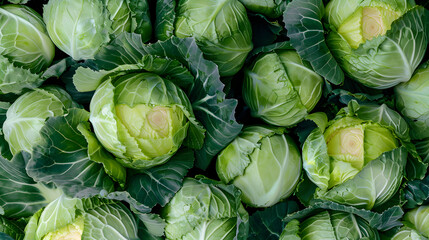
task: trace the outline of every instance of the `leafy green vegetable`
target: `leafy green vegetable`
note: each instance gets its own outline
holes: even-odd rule
[[[219,154],[216,166],[216,170],[220,179],[225,183],[233,183],[242,193],[242,201],[250,206],[261,207],[266,207],[271,206],[288,197],[292,194],[296,186],[301,175],[301,156],[299,151],[292,139],[288,136],[283,134],[283,129],[279,128],[256,126],[247,126],[239,136]]]
[[[75,86],[82,91],[91,91],[104,81],[116,76],[120,76],[131,73],[139,73],[150,72],[159,76],[169,82],[169,86],[179,91],[181,101],[185,101],[181,110],[190,117],[189,130],[183,144],[195,148],[203,147],[196,151],[197,160],[196,165],[203,169],[207,168],[212,158],[239,134],[242,126],[235,121],[234,110],[238,101],[231,99],[226,99],[223,90],[224,85],[220,82],[218,73],[215,64],[204,60],[202,52],[198,48],[195,40],[189,38],[181,39],[174,37],[166,41],[148,45],[142,45],[140,36],[133,34],[122,34],[113,42],[100,51],[96,57],[95,64],[104,70],[95,71],[88,68],[78,68],[74,77]],[[186,103],[185,98],[189,99],[192,108]],[[195,114],[196,120],[192,118],[190,110]],[[198,121],[203,125],[204,129],[196,122]],[[112,137],[119,139],[117,133]],[[204,130],[206,136],[202,142]],[[108,82],[103,85],[108,88]],[[98,134],[100,141],[103,137]],[[112,124],[113,129],[117,128]]]
[[[251,40],[252,34],[250,23],[244,6],[238,0],[221,0],[223,1],[211,0],[202,2],[197,0],[157,0],[157,14],[155,34],[159,40],[166,40],[174,35],[180,38],[193,37],[195,38],[199,47],[204,54],[205,58],[212,61],[218,65],[220,76],[231,76],[237,73],[243,65],[246,57],[253,47]],[[168,17],[164,18],[165,14]]]
[[[249,220],[250,226],[249,230],[250,230],[248,239],[265,239],[269,240],[273,239],[275,240],[279,239],[281,233],[286,225],[287,224],[281,220],[287,215],[292,213],[298,210],[298,204],[293,201],[285,201],[277,204],[262,211],[258,211],[251,215]]]
[[[181,239],[185,238],[194,239],[246,239],[248,227],[248,214],[240,202],[240,193],[236,188],[231,185],[227,186],[211,180],[203,178],[198,180],[196,179],[186,178],[182,188],[162,210],[162,216],[165,220],[167,224],[165,229],[166,239]]]
[[[397,108],[405,118],[410,126],[410,136],[415,141],[417,150],[419,151],[421,157],[425,159],[425,162],[429,161],[429,155],[426,148],[429,138],[429,106],[428,102],[429,96],[429,62],[426,62],[416,71],[410,81],[399,85],[394,88]]]
[[[291,40],[291,44],[295,48],[302,59],[308,61],[316,72],[325,78],[330,82],[334,84],[341,84],[344,80],[344,74],[339,65],[334,58],[329,49],[325,41],[322,19],[325,13],[324,6],[322,0],[296,0],[288,4],[283,15],[283,20],[288,31],[288,36]]]
[[[252,116],[260,118],[270,124],[280,126],[290,127],[303,120],[306,115],[316,106],[322,94],[322,89],[323,79],[313,71],[311,67],[307,62],[303,62],[297,53],[286,46],[285,48],[290,50],[278,49],[260,54],[245,71],[245,79],[243,85],[243,98],[245,102],[251,109]]]
[[[48,69],[54,59],[55,51],[54,45],[48,35],[45,25],[39,13],[24,5],[9,5],[0,6],[0,24],[1,22],[0,32],[0,93],[3,94],[11,93],[18,94],[22,93],[26,88],[31,89],[35,88],[41,85],[49,76],[42,76],[43,72]],[[51,68],[56,68],[55,65]]]
[[[422,7],[414,5],[414,1],[379,0],[375,1],[361,1],[353,0],[345,1],[331,0],[326,8],[326,18],[332,30],[327,37],[327,44],[345,72],[353,79],[369,87],[380,89],[390,88],[402,82],[408,81],[422,60],[429,41],[429,12]]]
[[[41,239],[45,240],[62,239],[129,239],[137,239],[137,233],[138,229],[136,219],[132,214],[123,204],[110,201],[104,201],[96,198],[88,199],[82,199],[69,198],[63,195],[53,201],[47,206],[39,211],[31,217],[28,224],[25,229],[25,240],[36,240]]]
[[[110,35],[117,35],[123,32],[135,32],[141,34],[144,41],[149,40],[151,35],[152,27],[150,23],[148,4],[146,0],[142,1],[130,0],[112,0],[108,1],[88,0],[49,0],[48,4],[44,6],[44,12],[43,17],[46,24],[49,35],[56,46],[76,60],[87,59],[93,59],[95,54],[112,39]]]
[[[6,119],[3,124],[3,131],[5,139],[9,144],[11,153],[14,155],[21,151],[25,151],[31,153],[34,146],[36,146],[40,143],[41,139],[40,129],[44,126],[45,122],[49,117],[65,115],[69,108],[76,107],[78,106],[71,98],[69,94],[59,87],[48,86],[48,87],[35,89],[20,96],[8,109],[6,113]]]
[[[303,221],[293,220],[288,223],[285,228],[280,237],[281,240],[292,239],[298,239],[296,240],[304,239],[315,240],[324,239],[328,240],[333,239],[380,239],[377,231],[373,229],[369,226],[368,222],[361,218],[350,213],[331,211],[324,211],[309,217]]]
[[[30,216],[62,194],[62,191],[51,184],[47,185],[41,182],[34,181],[33,178],[29,177],[25,171],[26,164],[25,161],[25,153],[20,153],[15,155],[11,161],[0,157],[0,210],[4,211],[2,215],[13,218],[26,217]]]
[[[367,209],[379,206],[391,198],[396,192],[401,184],[407,162],[408,150],[412,154],[417,154],[414,147],[410,142],[408,126],[403,118],[397,113],[385,106],[367,105],[360,105],[355,101],[351,101],[347,108],[342,109],[334,120],[328,123],[328,128],[324,129],[320,127],[314,129],[305,142],[303,148],[303,155],[304,167],[310,180],[318,186],[314,197]],[[414,162],[408,163],[413,168],[416,163],[425,171],[426,167],[419,159]],[[409,173],[410,179],[418,178],[423,176],[413,176]]]
[[[271,18],[275,18],[280,17],[283,13],[289,0],[272,0],[268,1],[248,0],[240,0],[241,3],[248,9],[253,12],[255,12],[263,14]]]

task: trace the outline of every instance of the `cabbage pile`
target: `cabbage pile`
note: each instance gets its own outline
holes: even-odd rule
[[[55,0],[0,0],[0,240],[17,240],[323,240],[363,239],[422,240],[429,238],[429,3],[425,0]]]

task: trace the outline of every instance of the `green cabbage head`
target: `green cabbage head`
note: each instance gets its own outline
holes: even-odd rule
[[[429,161],[429,61],[420,66],[413,76],[408,82],[400,84],[394,88],[397,108],[405,118],[410,126],[410,135],[414,142],[422,158],[424,158],[425,162]]]
[[[97,89],[90,103],[90,121],[99,140],[105,148],[116,156],[118,161],[127,167],[136,168],[147,168],[164,163],[179,149],[187,136],[188,128],[197,125],[189,100],[183,91],[173,83],[153,73],[144,72],[127,74],[111,78],[100,85]]]
[[[429,238],[429,229],[427,228],[429,212],[429,206],[420,206],[416,208],[409,211],[404,215],[403,220],[404,227],[392,238],[393,240],[406,239],[416,240],[425,239]]]
[[[237,0],[158,0],[157,5],[156,34],[158,39],[165,40],[174,35],[180,38],[193,37],[195,38],[206,59],[210,60],[217,64],[219,68],[219,72],[221,76],[231,76],[237,73],[241,69],[248,54],[253,49],[252,38],[252,29],[244,6]]]
[[[380,238],[378,232],[369,226],[368,222],[361,218],[350,213],[334,211],[324,211],[307,218],[307,219],[300,221],[295,219],[288,223],[284,229],[280,237],[280,240],[299,240],[303,239],[308,240],[330,240],[337,239],[360,240],[379,240]]]
[[[251,110],[252,116],[260,118],[269,124],[288,127],[293,125],[303,120],[316,105],[321,97],[322,91],[323,81],[322,77],[315,73],[309,63],[302,61],[298,54],[293,50],[276,50],[276,51],[260,54],[254,61],[245,71],[245,79],[243,85],[243,98],[246,104]]]
[[[75,60],[88,59],[93,59],[98,50],[105,45],[111,40],[111,35],[114,37],[123,32],[133,32],[141,34],[143,42],[150,39],[152,28],[150,21],[148,10],[148,4],[146,0],[137,1],[133,0],[50,0],[44,7],[44,12],[43,16],[50,37],[58,48],[69,55]]]
[[[429,40],[429,11],[420,6],[416,6],[414,0],[373,0],[369,1],[353,0],[331,0],[326,7],[325,16],[332,31],[328,34],[327,41],[329,47],[345,72],[353,79],[371,88],[384,89],[392,87],[411,78],[414,71],[423,59]]]
[[[401,147],[403,143],[409,143],[408,127],[404,119],[397,113],[383,105],[359,105],[353,100],[347,108],[342,109],[335,119],[326,124],[325,122],[313,130],[306,140],[303,146],[303,165],[309,179],[317,185],[315,197],[361,208],[371,209],[384,203],[394,195],[400,186],[404,173],[405,165],[407,161],[407,151],[405,147]]]
[[[41,88],[35,89],[24,94],[17,99],[9,108],[6,113],[6,119],[2,127],[5,139],[9,144],[10,150],[13,156],[21,151],[32,152],[33,146],[36,146],[40,142],[42,137],[40,131],[49,117],[62,116],[66,114],[68,109],[74,107],[78,106],[71,98],[69,94],[61,88],[52,86],[49,86]]]
[[[278,128],[258,126],[247,126],[238,137],[221,152],[217,159],[216,169],[219,177],[224,183],[231,183],[241,190],[242,194],[241,198],[243,202],[251,206],[258,207],[269,207],[288,197],[293,193],[301,175],[301,154],[291,137],[284,134],[284,129]]]
[[[10,61],[10,63],[17,67],[22,67],[29,70],[33,73],[39,73],[49,67],[54,57],[55,51],[54,45],[49,37],[44,23],[40,15],[32,9],[23,5],[2,5],[0,9],[0,55]],[[0,63],[2,68],[4,63]]]
[[[97,198],[83,199],[69,198],[63,195],[58,198],[34,214],[30,219],[25,229],[25,240],[65,240],[100,239],[137,240],[137,236],[138,228],[136,219],[127,207],[120,203],[107,200],[102,200]]]
[[[24,89],[32,89],[40,86],[43,82],[42,74],[51,64],[54,58],[55,52],[55,47],[49,36],[42,18],[39,14],[29,7],[22,5],[15,5],[10,4],[0,6],[0,94],[14,93],[15,94],[21,94]]]
[[[224,185],[206,178],[198,179],[184,178],[183,186],[162,210],[161,215],[166,221],[165,233],[166,239],[172,240],[187,239],[192,239],[207,240],[211,239],[222,240],[247,239],[248,223],[248,214],[241,203],[240,198],[240,192],[233,185]]]

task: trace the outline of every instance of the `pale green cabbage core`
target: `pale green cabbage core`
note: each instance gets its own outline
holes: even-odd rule
[[[383,127],[377,124],[371,123],[362,123],[355,125],[351,125],[337,126],[340,124],[334,124],[328,128],[325,134],[325,138],[331,162],[330,163],[330,173],[329,188],[340,184],[353,177],[360,172],[367,163],[379,157],[382,153],[390,151],[398,147],[398,141],[389,129]],[[360,120],[350,118],[343,118],[346,120],[340,123],[347,123],[347,119],[357,122]]]
[[[401,16],[400,13],[394,11],[386,7],[378,6],[367,6],[358,8],[355,12],[342,23],[338,29],[338,33],[342,35],[352,48],[358,48],[360,44],[379,36],[385,35],[388,30],[390,30],[392,23]]]
[[[51,232],[44,236],[42,240],[81,240],[84,228],[84,216],[79,216],[74,223],[70,224],[67,225],[61,228],[54,232]]]
[[[145,104],[140,104],[136,105],[132,108],[125,104],[118,104],[115,108],[117,116],[120,121],[125,127],[129,133],[137,142],[143,154],[150,158],[159,157],[169,153],[176,146],[177,141],[174,137],[186,124],[186,118],[180,107],[174,106],[169,107],[165,106],[152,106]]]

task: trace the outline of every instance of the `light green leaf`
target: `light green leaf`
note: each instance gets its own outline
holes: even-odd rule
[[[66,195],[61,195],[60,197],[53,201],[45,208],[43,210],[38,220],[38,224],[36,232],[36,239],[40,239],[50,232],[54,232],[54,231],[74,222],[76,218],[78,213],[76,209],[80,203],[80,201],[76,199],[72,199],[65,196]]]
[[[354,206],[358,208],[371,209],[384,203],[398,190],[401,184],[403,174],[407,160],[407,152],[404,147],[400,147],[389,152],[384,153],[376,159],[368,163],[357,175],[343,183],[334,187],[325,193],[320,193],[319,197],[328,200],[343,204]]]
[[[131,240],[138,239],[137,232],[138,234],[138,225],[135,218],[127,207],[120,203],[106,203],[86,210],[84,215],[85,219],[85,227],[82,235],[82,239],[98,240],[99,239]]]
[[[303,163],[303,167],[306,171],[308,178],[314,183],[322,190],[327,190],[328,188],[330,177],[330,160],[326,143],[323,133],[320,128],[316,128],[309,135],[304,143],[302,153]]]
[[[49,66],[50,66],[55,54],[55,47],[48,35],[43,21],[39,13],[26,6],[9,4],[0,7],[0,21],[1,25],[0,30],[0,48],[1,58],[6,58],[18,68],[22,68],[21,73],[14,73],[23,75],[23,69],[28,69],[28,73],[38,74],[45,70]],[[22,85],[27,79],[21,79],[17,75],[14,81],[19,81]],[[2,81],[7,83],[14,82],[10,79],[7,81]],[[4,65],[6,63],[2,60],[0,65]],[[26,83],[31,85],[31,82]]]
[[[38,75],[30,72],[31,71],[20,67],[14,66],[8,59],[1,55],[0,56],[0,90],[2,94],[10,93],[19,94],[26,89],[32,89],[36,88],[42,84],[44,80]]]

